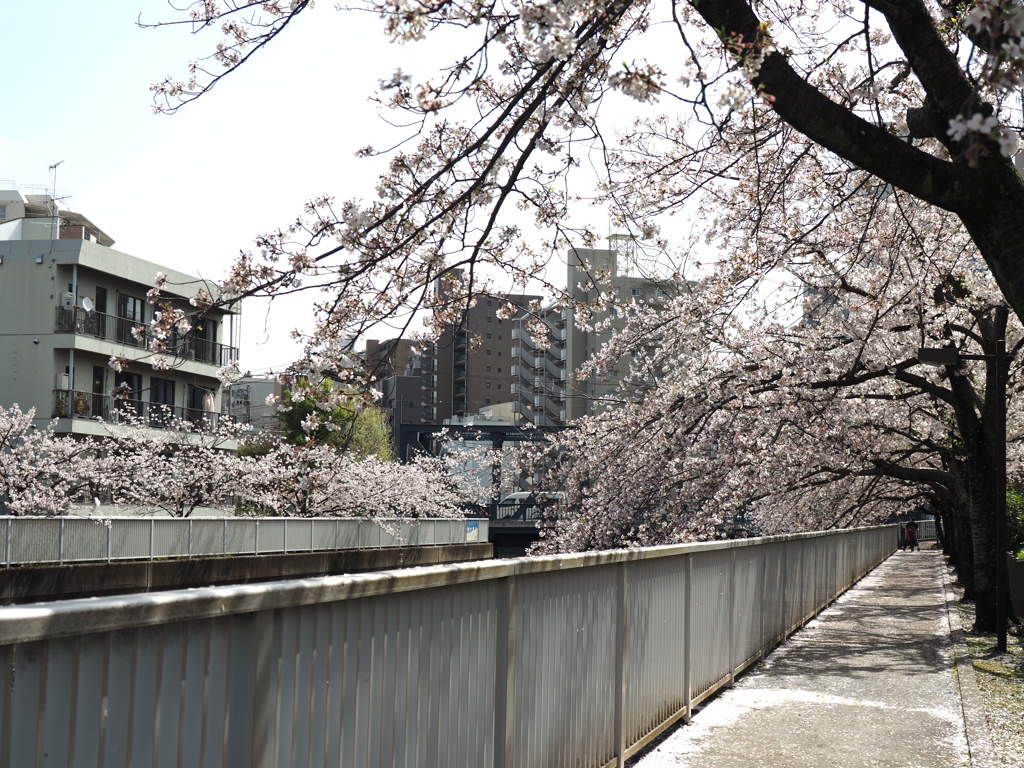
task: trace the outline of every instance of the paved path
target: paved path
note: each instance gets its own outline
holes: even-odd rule
[[[957,768],[970,765],[961,704],[950,655],[950,628],[943,585],[943,559],[937,551],[896,553],[774,653],[760,669],[752,671],[694,715],[691,725],[679,727],[662,742],[630,764],[642,768],[686,766],[724,768],[811,766],[846,768],[889,766],[901,768]]]

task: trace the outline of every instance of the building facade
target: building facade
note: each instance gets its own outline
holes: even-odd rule
[[[36,424],[41,427],[56,417],[58,433],[105,435],[99,420],[116,422],[131,414],[158,428],[173,415],[196,422],[215,421],[227,404],[220,393],[219,368],[237,361],[237,350],[233,344],[237,311],[213,310],[187,333],[171,340],[172,351],[158,353],[168,357],[170,370],[153,369],[149,324],[158,308],[145,300],[160,271],[168,276],[161,300],[192,313],[196,311],[187,301],[200,289],[210,291],[212,286],[191,276],[112,249],[113,239],[80,214],[60,209],[48,195],[23,195],[17,190],[2,190],[0,196],[0,357],[8,363],[0,379],[0,405],[35,409]],[[110,366],[113,357],[129,361],[119,372]]]
[[[621,380],[629,373],[630,359],[620,360],[606,373],[581,378],[575,375],[585,362],[595,357],[613,334],[623,329],[628,315],[638,303],[657,308],[666,302],[672,292],[680,290],[678,284],[641,275],[632,261],[633,253],[628,244],[615,243],[612,249],[571,249],[567,254],[567,287],[573,298],[565,309],[550,305],[540,310],[539,315],[518,317],[513,335],[513,409],[523,421],[539,426],[561,426],[588,413],[608,406]],[[600,330],[586,330],[576,326],[576,306],[592,305],[602,293],[613,296],[608,309],[594,312],[591,325],[601,325]],[[595,277],[599,272],[605,276],[595,284]]]

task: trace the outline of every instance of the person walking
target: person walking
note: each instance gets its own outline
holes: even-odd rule
[[[918,540],[918,524],[912,516],[905,526],[905,542],[910,551],[914,551],[915,548],[920,551]]]

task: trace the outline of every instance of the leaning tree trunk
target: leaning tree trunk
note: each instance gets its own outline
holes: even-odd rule
[[[971,549],[973,560],[973,597],[975,604],[975,632],[994,632],[996,628],[996,586],[997,558],[995,536],[995,502],[993,491],[996,481],[988,463],[976,462],[971,471],[971,491],[969,504]]]

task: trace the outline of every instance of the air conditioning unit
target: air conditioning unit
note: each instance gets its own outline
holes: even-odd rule
[[[64,292],[62,299],[62,303],[63,307],[68,308],[72,308],[74,305],[74,293],[70,292]]]
[[[68,390],[70,385],[69,380],[69,373],[57,373],[55,377],[55,389],[60,390]]]

